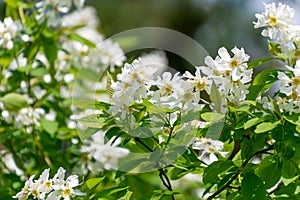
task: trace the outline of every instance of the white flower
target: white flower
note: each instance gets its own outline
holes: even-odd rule
[[[109,170],[110,169],[117,169],[118,167],[118,160],[121,158],[125,157],[129,154],[129,150],[124,148],[118,147],[117,146],[120,142],[120,140],[116,140],[112,145],[112,143],[115,139],[114,137],[109,140],[106,144],[104,142],[105,132],[99,131],[98,132],[92,135],[91,137],[91,141],[89,141],[82,147],[82,151],[90,154],[92,158],[101,163],[105,169]],[[93,167],[92,165],[91,168]]]
[[[262,30],[262,35],[271,39],[275,39],[280,29],[284,28],[288,26],[291,20],[291,19],[294,15],[295,11],[287,5],[285,5],[281,3],[279,3],[277,8],[275,3],[271,3],[273,4],[264,4],[265,8],[265,12],[264,12],[260,14],[256,14],[255,17],[259,20],[256,22],[254,22],[254,28],[267,27],[267,29]]]
[[[99,20],[95,8],[91,7],[85,7],[85,8],[78,10],[75,11],[62,17],[62,25],[65,27],[78,27],[83,26],[86,28],[92,29],[96,30],[99,24]]]
[[[9,173],[13,172],[17,174],[19,176],[23,175],[24,174],[24,170],[23,172],[16,164],[13,156],[11,153],[6,153],[5,155],[1,155],[1,159],[2,161],[5,165],[7,169],[7,173]]]
[[[36,175],[32,175],[25,183],[25,184],[21,191],[12,197],[13,198],[20,200],[24,200],[28,199],[28,196],[31,195],[31,189],[34,183],[33,180],[35,176]]]
[[[193,145],[192,144],[192,148],[199,151],[199,157],[198,155],[199,160],[203,161],[204,163],[208,165],[218,160],[216,154],[220,155],[223,157],[225,157],[226,153],[221,151],[223,149],[224,143],[218,140],[215,140],[208,138],[201,137],[200,139],[196,138]]]
[[[278,72],[278,78],[280,82],[280,92],[285,94],[291,98],[292,100],[296,101],[299,99],[300,95],[300,61],[299,59],[296,63],[295,68],[292,68],[288,66],[285,67],[292,71],[292,72],[294,76],[290,78],[291,77],[287,76],[284,72]]]
[[[211,84],[211,80],[209,80],[205,77],[202,77],[201,73],[201,69],[200,67],[196,67],[196,69],[195,76],[190,73],[191,72],[186,71],[183,76],[184,77],[188,78],[188,81],[192,83],[194,87],[197,91],[202,91],[204,90],[208,92],[209,94],[210,90],[209,88]]]
[[[23,68],[27,66],[27,58],[22,55],[24,54],[20,54],[16,59],[12,60],[12,61],[9,66],[8,68],[11,70],[16,70],[18,68]]]
[[[18,27],[14,21],[13,21],[11,17],[9,17],[4,19],[3,24],[0,20],[0,46],[7,49],[12,49],[14,45],[13,41],[12,41],[15,36],[16,36],[18,31]]]
[[[15,124],[24,125],[26,126],[35,125],[39,127],[40,125],[39,120],[45,113],[45,111],[41,108],[35,108],[29,107],[27,108],[22,108],[19,112],[15,119]]]
[[[250,56],[246,54],[243,48],[239,49],[236,47],[235,47],[230,51],[234,54],[233,57],[231,57],[227,50],[223,47],[218,50],[218,54],[220,57],[219,63],[223,66],[223,70],[224,76],[230,76],[231,74],[232,81],[236,81],[240,79],[241,77],[241,72],[243,72],[245,71],[247,67],[247,63],[245,63],[249,60]]]
[[[142,98],[146,98],[148,94],[147,93],[151,85],[149,83],[154,79],[155,69],[148,65],[143,65],[141,59],[136,59],[130,64],[126,63],[122,69],[122,73],[117,75],[118,82],[112,82],[111,87],[114,92],[112,98],[115,102],[115,106],[111,109],[117,111],[120,109],[124,110],[123,106],[126,108],[133,102],[141,100]]]
[[[114,42],[110,39],[107,39],[97,45],[97,49],[100,50],[100,57],[99,57],[102,63],[106,66],[110,65],[121,66],[126,59],[126,58],[123,51],[120,47],[119,44]],[[112,70],[114,69],[113,67]]]
[[[181,87],[183,82],[182,78],[179,76],[179,72],[178,72],[172,76],[173,75],[169,72],[164,72],[162,75],[162,79],[161,77],[157,77],[159,78],[151,84],[154,85],[156,85],[159,89],[162,97],[163,96],[169,96],[174,93],[179,93],[182,91],[182,87]]]
[[[86,195],[80,191],[73,189],[80,184],[77,175],[70,175],[65,181],[65,171],[61,166],[57,172],[52,179],[49,176],[50,169],[45,169],[37,180],[34,180],[35,175],[32,175],[29,180],[26,181],[24,186],[22,190],[12,197],[17,199],[22,200],[28,199],[32,195],[34,199],[45,200],[60,200],[62,197],[66,200],[70,200],[70,197],[73,195],[81,196]]]
[[[149,70],[154,71],[156,72],[152,75],[155,77],[163,75],[162,74],[166,69],[168,65],[168,59],[165,52],[163,51],[154,51],[146,54],[142,54],[140,58],[141,64],[142,65],[149,66]]]

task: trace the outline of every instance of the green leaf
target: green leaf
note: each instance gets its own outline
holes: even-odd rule
[[[48,73],[46,67],[44,66],[37,66],[39,67],[33,68],[31,69],[30,72],[32,76],[38,77],[42,77]]]
[[[86,184],[89,190],[90,190],[97,186],[105,177],[102,177],[98,178],[92,178],[86,181]]]
[[[287,54],[283,54],[281,49],[280,44],[272,41],[268,41],[269,52],[274,55],[279,57],[280,59],[285,60],[289,59],[290,58],[295,55],[297,51],[292,51],[291,53]]]
[[[244,129],[247,129],[257,124],[262,121],[262,118],[253,118],[249,120],[244,124]]]
[[[58,49],[56,45],[56,42],[52,39],[48,38],[44,38],[43,41],[43,46],[45,55],[47,59],[51,66],[53,66],[55,61],[57,57]]]
[[[111,104],[104,102],[98,102],[94,100],[90,100],[89,99],[85,100],[74,100],[73,102],[73,106],[74,106],[81,109],[95,109],[103,111],[106,111],[107,112],[111,105]]]
[[[77,78],[90,81],[95,82],[100,82],[98,81],[102,78],[101,77],[98,73],[95,73],[95,71],[89,68],[82,68],[84,69],[80,69],[80,70],[77,74]]]
[[[262,180],[256,175],[251,173],[247,173],[244,177],[242,181],[241,193],[244,199],[245,200],[265,200],[270,199],[266,197],[267,193],[267,192]]]
[[[277,127],[280,123],[280,121],[278,121],[273,123],[271,122],[264,122],[258,125],[256,128],[254,132],[257,133],[261,133],[266,132],[272,130]]]
[[[31,44],[24,50],[24,55],[28,60],[29,65],[31,63],[32,63],[35,57],[39,51],[40,50],[41,42],[40,38],[39,38],[36,40]]]
[[[256,100],[256,99],[261,92],[261,90],[266,86],[264,85],[250,85],[250,87],[248,89],[249,93],[246,95],[246,99],[249,100]]]
[[[214,104],[214,109],[218,112],[222,111],[221,110],[222,101],[221,100],[221,96],[219,91],[218,88],[214,82],[213,80],[211,88],[210,97],[211,100]]]
[[[124,191],[128,189],[130,187],[128,186],[116,186],[118,187],[114,187],[103,190],[97,193],[97,195],[95,197],[96,199],[102,197],[106,196],[110,196],[116,193]]]
[[[212,183],[216,183],[221,180],[221,175],[224,174],[225,174],[225,172],[234,167],[236,167],[232,161],[230,160],[226,160],[224,161],[216,161],[211,164],[206,168],[205,168],[203,176],[203,181],[205,184]]]
[[[261,72],[257,75],[253,81],[253,85],[266,85],[272,83],[273,83],[278,80],[278,71],[280,71],[281,70],[273,69],[269,69],[265,70]]]
[[[299,176],[299,169],[297,165],[298,164],[296,164],[291,161],[287,159],[282,159],[282,166],[281,171],[282,175],[284,178],[291,179],[297,176]]]
[[[247,159],[251,157],[252,155],[258,151],[262,150],[265,145],[265,140],[268,135],[266,134],[259,134],[258,136],[257,134],[255,138],[250,140],[246,139],[242,140],[241,145],[241,155],[243,159]]]
[[[95,48],[96,46],[94,43],[83,37],[77,34],[72,34],[68,36],[70,39],[74,40],[86,45],[91,48]]]
[[[5,56],[1,55],[0,58],[0,66],[3,66],[4,69],[8,67],[12,61],[13,59],[13,57],[11,56]]]
[[[88,127],[95,128],[102,128],[104,124],[104,123],[106,120],[98,114],[91,114],[93,115],[89,115],[82,118],[78,120],[79,122]]]
[[[247,99],[250,100],[255,100],[260,93],[262,93],[271,87],[278,79],[278,71],[282,71],[284,70],[270,69],[266,69],[268,70],[264,70],[257,75],[254,79],[253,82],[253,84],[248,88],[249,92],[247,95]]]
[[[202,119],[203,119],[208,122],[215,122],[219,121],[225,117],[225,114],[214,112],[207,112],[205,113],[204,113],[200,115]]]
[[[264,165],[260,164],[257,170],[257,173],[260,178],[264,181],[266,188],[270,188],[272,187],[280,180],[281,174],[279,166],[279,163],[275,162],[277,163],[272,162],[274,163],[268,163]]]
[[[175,180],[179,179],[190,172],[188,169],[181,167],[183,168],[175,167],[171,170],[171,180]]]
[[[222,133],[224,126],[224,121],[220,121],[222,122],[217,122],[210,125],[207,131],[206,136],[208,138],[215,139],[219,139]]]
[[[288,116],[283,116],[284,119],[291,123],[295,125],[299,125],[300,123],[300,114],[296,113],[294,113]]]
[[[42,126],[46,132],[48,132],[51,136],[55,136],[53,135],[55,134],[57,130],[59,125],[58,122],[54,121],[50,121],[45,119],[43,119],[40,121]]]
[[[273,193],[276,195],[285,195],[290,196],[296,193],[295,192],[295,191],[297,187],[297,184],[293,183],[288,184],[286,187],[281,188]]]
[[[0,99],[3,103],[5,107],[8,111],[17,111],[23,108],[28,107],[28,105],[27,101],[23,95],[15,93],[11,93],[7,94],[3,97]]]
[[[82,141],[88,138],[92,135],[98,131],[98,129],[92,128],[88,128],[84,130],[80,129],[77,129],[77,132],[79,136]]]
[[[248,70],[251,69],[252,69],[261,65],[274,59],[273,57],[269,58],[265,58],[253,61],[249,63],[248,64]]]
[[[4,0],[4,1],[9,7],[16,8],[18,7],[18,3],[23,1],[19,0]]]
[[[191,121],[195,120],[199,120],[200,118],[200,110],[189,110],[187,113],[183,114],[182,113],[181,119],[181,123],[191,122]]]

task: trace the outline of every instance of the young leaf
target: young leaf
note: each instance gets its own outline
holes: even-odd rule
[[[261,65],[274,59],[273,57],[269,58],[265,58],[253,61],[249,63],[248,64],[248,70],[251,69],[255,68]]]
[[[4,97],[0,98],[0,101],[2,101],[5,107],[8,111],[17,111],[23,108],[28,107],[28,105],[27,101],[23,95],[15,93],[8,93],[10,94],[6,94]]]
[[[45,131],[49,133],[51,136],[55,136],[54,135],[57,130],[59,125],[58,122],[54,121],[50,121],[45,119],[42,119],[41,122],[41,124]]]
[[[215,122],[219,121],[225,117],[225,115],[221,113],[211,112],[208,112],[204,113],[200,115],[202,119],[203,119],[208,122]]]
[[[257,124],[263,120],[260,118],[253,118],[249,120],[244,124],[244,129],[247,129]]]
[[[211,88],[210,97],[211,100],[214,104],[214,109],[218,112],[222,111],[221,110],[221,104],[222,106],[221,98],[218,88],[214,82],[213,80]]]
[[[98,178],[92,178],[86,181],[86,184],[89,190],[91,190],[101,182],[105,177],[102,177]]]
[[[257,133],[261,133],[266,132],[272,130],[277,127],[280,123],[280,121],[278,121],[273,123],[271,122],[264,122],[258,125],[256,128],[254,132]]]
[[[103,118],[99,116],[101,115],[97,114],[91,114],[93,115],[89,115],[82,118],[78,120],[79,122],[88,127],[95,128],[102,128],[103,126],[103,124],[106,120]]]

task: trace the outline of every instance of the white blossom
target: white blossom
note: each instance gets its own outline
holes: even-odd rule
[[[11,17],[7,17],[9,18],[5,18],[3,22],[0,21],[0,48],[1,46],[4,48],[8,49],[12,49],[14,46],[13,39],[17,34],[18,30],[18,26],[17,26],[16,22],[13,21]]]
[[[271,39],[275,39],[278,35],[278,33],[281,29],[285,28],[289,25],[291,20],[295,13],[294,9],[291,8],[287,5],[281,3],[280,2],[276,8],[276,3],[272,3],[270,4],[264,4],[265,8],[264,12],[260,14],[256,14],[255,17],[259,20],[256,22],[254,22],[254,28],[266,27],[267,28],[262,31],[262,35]]]
[[[204,163],[208,165],[218,160],[217,154],[223,157],[228,153],[226,152],[222,152],[224,145],[224,143],[218,140],[214,140],[209,138],[201,137],[203,138],[195,138],[195,140],[192,146],[192,148],[199,151],[199,157],[198,155],[199,160],[203,161]]]

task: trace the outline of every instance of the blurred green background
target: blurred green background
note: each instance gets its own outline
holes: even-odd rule
[[[175,30],[185,34],[193,38],[202,45],[211,56],[215,57],[219,48],[224,46],[228,49],[244,47],[247,54],[251,55],[250,61],[270,56],[267,48],[267,39],[261,36],[262,29],[253,29],[253,22],[257,20],[254,14],[264,12],[264,7],[263,3],[280,2],[287,4],[296,10],[295,23],[300,24],[300,7],[300,0],[287,0],[283,1],[273,0],[87,0],[86,4],[96,8],[100,17],[102,30],[105,34],[108,37],[126,30],[141,27],[161,27]],[[175,68],[180,71],[187,69],[192,69],[184,61],[176,59],[176,56],[168,54],[170,62],[170,66]],[[262,69],[276,66],[276,63],[271,62],[266,65],[261,66],[255,73]],[[178,64],[174,67],[174,59]]]
[[[269,56],[267,49],[267,40],[260,35],[261,29],[255,30],[253,27],[253,21],[256,21],[255,14],[260,13],[264,11],[263,3],[280,2],[276,0],[182,0],[86,0],[86,5],[95,7],[101,20],[101,28],[103,33],[108,37],[129,29],[141,27],[161,27],[175,30],[185,34],[193,38],[203,46],[212,57],[215,57],[219,48],[223,46],[230,50],[236,46],[239,48],[244,47],[247,54],[251,55],[251,60],[267,57]],[[295,9],[296,13],[300,13],[300,0],[286,0],[281,2],[289,5]],[[3,4],[3,0],[0,0],[0,15],[4,15]],[[300,15],[295,15],[295,21],[299,23]],[[186,63],[181,66],[185,68]]]
[[[266,45],[266,40],[260,36],[260,30],[254,30],[252,21],[255,21],[255,14],[258,9],[261,13],[263,10],[263,1],[258,2],[253,0],[161,0],[87,0],[87,4],[95,7],[99,14],[103,31],[108,37],[126,30],[139,27],[151,26],[169,28],[186,34],[194,38],[213,56],[217,55],[217,50],[222,46],[232,49],[234,46],[241,47],[245,47],[246,51],[255,58],[267,54]]]

